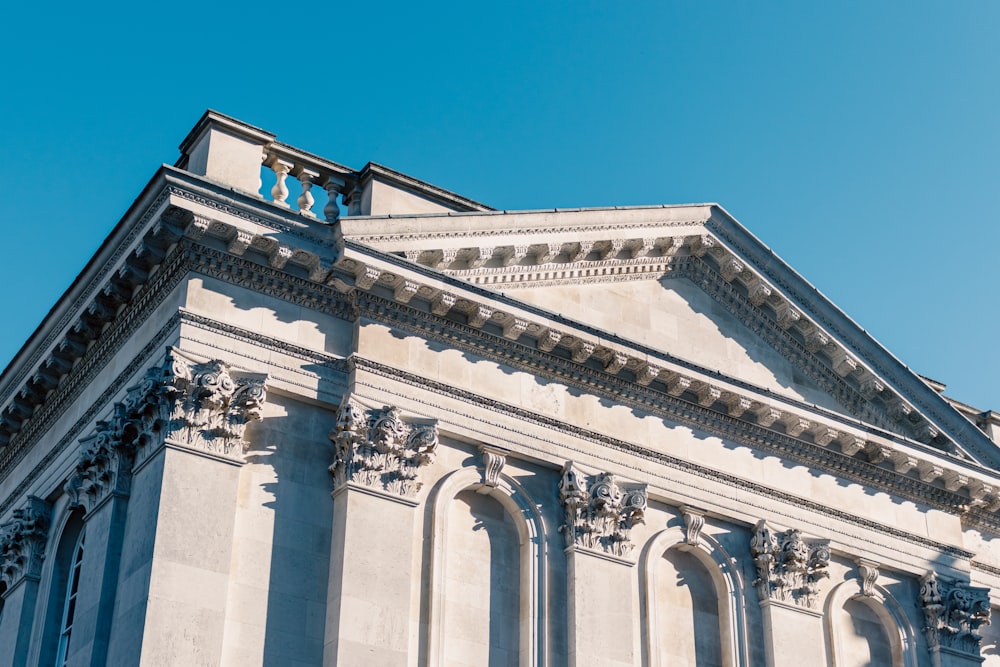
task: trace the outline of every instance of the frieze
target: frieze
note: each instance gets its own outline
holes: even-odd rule
[[[399,409],[391,406],[365,410],[348,395],[343,398],[338,411],[336,424],[329,436],[335,447],[334,462],[329,468],[334,484],[334,493],[351,483],[404,497],[414,497],[423,484],[418,480],[419,469],[432,462],[438,442],[437,423],[408,423],[403,420]]]
[[[981,627],[991,623],[989,588],[975,587],[961,582],[947,583],[940,579],[933,570],[921,577],[918,600],[924,616],[924,631],[928,647],[933,653],[945,648],[980,658]]]
[[[643,523],[647,502],[646,485],[620,480],[613,474],[605,472],[587,474],[571,461],[564,465],[559,485],[559,498],[565,512],[565,523],[559,528],[564,534],[568,548],[577,548],[604,553],[620,558],[627,558],[635,548],[631,540],[631,531],[634,526]]]
[[[504,227],[463,232],[460,238],[475,238],[500,237],[507,238],[520,235],[539,236],[558,234],[585,234],[593,232],[604,233],[617,230],[635,230],[678,227],[688,227],[705,224],[708,218],[700,216],[696,219],[677,221],[678,220],[647,223],[632,222],[619,224],[577,225],[570,227],[528,227],[511,229]],[[350,238],[366,244],[376,246],[382,243],[422,241],[426,240],[443,239],[454,241],[456,237],[454,232],[421,232],[404,234],[351,234]],[[566,209],[553,209],[553,212],[566,212]],[[658,208],[671,208],[670,205]],[[622,210],[618,207],[610,210]]]
[[[968,509],[968,500],[965,496],[913,477],[898,475],[894,470],[786,435],[670,395],[652,386],[646,387],[551,354],[545,354],[531,347],[494,336],[477,329],[371,295],[361,295],[358,302],[359,310],[369,317],[423,333],[482,356],[536,371],[612,397],[626,404],[647,409],[663,417],[709,431],[726,438],[781,455],[820,469],[832,470],[880,489],[922,502],[928,502],[954,513],[961,513]],[[975,509],[968,512],[984,516],[992,516]],[[1000,526],[1000,518],[994,518],[995,525]]]
[[[50,509],[47,503],[39,497],[29,496],[26,505],[14,511],[10,521],[0,526],[0,580],[5,584],[8,591],[25,578],[37,581],[40,577],[46,541],[50,523]]]
[[[766,486],[657,451],[601,434],[505,403],[423,377],[355,355],[351,358],[354,365],[379,376],[478,406],[492,413],[501,414],[568,434],[596,445],[699,476],[704,479],[772,499],[872,531],[895,538],[963,560],[970,560],[975,553],[951,545],[933,540],[864,518],[800,496],[796,496],[776,488]],[[532,448],[530,442],[539,438],[537,432],[523,432],[522,446],[541,454],[551,451],[547,448]],[[645,465],[639,463],[628,466],[645,474],[655,474]],[[749,501],[745,494],[733,494],[730,498],[745,506]],[[488,427],[510,429],[509,425],[488,421],[483,424]],[[849,538],[868,540],[869,538],[854,534]],[[712,487],[712,493],[719,493],[718,488]]]
[[[756,524],[750,543],[750,549],[757,574],[754,584],[761,600],[773,599],[815,609],[818,598],[820,581],[829,576],[828,567],[830,558],[829,541],[805,540],[795,528],[774,534],[764,519]]]

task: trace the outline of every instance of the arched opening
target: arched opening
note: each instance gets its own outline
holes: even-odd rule
[[[3,621],[3,613],[6,594],[7,590],[7,586],[5,582],[0,581],[0,625]]]
[[[653,649],[658,655],[658,664],[682,667],[723,667],[723,636],[720,618],[719,594],[711,575],[699,559],[689,551],[672,548],[664,552],[655,564],[653,602],[656,606],[656,627],[651,629],[654,634]]]
[[[854,597],[845,601],[831,620],[837,627],[837,667],[897,667],[900,663],[894,656],[893,646],[899,642],[894,642],[879,610],[866,600],[858,597]]]
[[[518,531],[513,519],[504,506],[492,496],[467,490],[457,494],[448,508],[444,578],[443,656],[445,665],[506,667],[520,664],[521,600],[521,557]]]
[[[66,664],[72,650],[72,632],[78,606],[78,599],[80,575],[83,563],[85,533],[82,512],[76,509],[70,516],[64,526],[55,554],[55,560],[51,574],[51,581],[46,602],[40,664],[62,666]]]

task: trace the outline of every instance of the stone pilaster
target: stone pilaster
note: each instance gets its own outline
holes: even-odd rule
[[[324,664],[373,664],[402,667],[412,662],[408,654],[411,630],[411,593],[416,495],[422,484],[419,478],[420,469],[431,461],[438,442],[436,423],[408,421],[396,407],[366,409],[345,395],[330,437],[335,446],[334,464],[329,467],[333,478],[334,516],[331,549]]]
[[[804,664],[826,664],[826,654],[822,612],[818,608],[820,582],[828,576],[827,567],[831,558],[827,541],[803,539],[799,530],[791,529],[781,533],[773,533],[765,521],[761,520],[756,524],[749,548],[758,574],[754,583],[760,602],[764,627],[765,653],[768,667],[797,667]]]
[[[194,656],[183,651],[188,646],[213,655],[221,641],[229,569],[238,474],[248,443],[242,438],[247,423],[258,418],[265,396],[263,375],[235,373],[218,361],[200,363],[170,348],[162,364],[149,369],[138,384],[128,389],[125,398],[115,405],[110,419],[99,423],[94,433],[81,441],[81,453],[77,468],[65,487],[72,501],[86,510],[87,542],[80,598],[94,603],[77,611],[81,636],[94,637],[93,642],[75,647],[73,659],[80,664],[136,663],[140,652],[154,662],[193,664]],[[164,631],[170,626],[192,640],[178,645]],[[132,497],[134,480],[141,497],[137,504]],[[122,565],[122,553],[128,554],[130,561]]]
[[[24,506],[14,511],[12,520],[0,527],[0,580],[5,586],[2,603],[3,613],[0,617],[0,664],[20,665],[26,662],[33,617],[37,603],[39,579],[49,527],[49,507],[42,499],[32,496]]]
[[[572,462],[566,462],[559,485],[559,497],[565,513],[565,524],[560,528],[566,540],[569,635],[569,662],[571,666],[622,667],[635,664],[639,654],[637,579],[633,570],[635,549],[631,539],[631,529],[643,521],[647,500],[645,485],[626,481],[606,472],[589,474]]]

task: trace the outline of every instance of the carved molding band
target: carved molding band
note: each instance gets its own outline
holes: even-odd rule
[[[957,582],[948,586],[939,580],[935,572],[931,571],[920,578],[919,602],[924,614],[925,622],[924,630],[928,646],[933,653],[942,647],[979,657],[981,637],[979,630],[981,626],[990,624],[990,610],[989,589]]]
[[[829,575],[827,568],[830,558],[828,541],[812,540],[808,542],[802,538],[799,530],[791,529],[774,535],[765,520],[760,520],[755,527],[750,546],[758,577],[753,583],[761,600],[772,599],[790,602],[813,609],[817,600],[820,581]]]
[[[565,510],[565,524],[559,529],[564,533],[567,547],[578,547],[625,558],[635,549],[630,537],[631,529],[636,525],[644,522],[644,514],[647,504],[646,484],[619,482],[613,474],[604,472],[588,475],[583,472],[570,460],[564,465],[559,486],[559,496]]]
[[[29,496],[27,504],[23,508],[14,510],[12,520],[0,526],[0,579],[6,586],[7,591],[11,589],[24,578],[39,580],[49,524],[49,507],[41,498]]]
[[[265,374],[233,373],[220,361],[198,363],[184,357],[179,351],[169,349],[163,363],[148,370],[140,383],[128,389],[124,400],[115,404],[111,418],[97,423],[94,433],[81,440],[81,453],[76,470],[64,487],[74,505],[82,505],[89,512],[110,493],[128,494],[132,467],[166,442],[240,461],[250,445],[243,438],[246,425],[261,418],[260,411],[266,399]]]
[[[437,422],[413,423],[404,422],[398,408],[387,406],[380,409],[364,410],[346,395],[339,408],[336,427],[329,436],[335,447],[334,463],[329,469],[333,477],[335,491],[350,482],[404,497],[414,497],[422,484],[417,479],[419,469],[431,462],[438,443]]]

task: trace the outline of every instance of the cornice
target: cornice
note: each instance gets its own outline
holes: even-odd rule
[[[745,307],[734,308],[733,296],[747,302],[757,329],[774,348],[826,389],[855,417],[883,428],[891,429],[954,454],[962,452],[954,437],[945,434],[937,423],[918,410],[854,352],[855,347],[841,342],[840,330],[825,328],[827,323],[808,316],[808,298],[788,298],[788,281],[776,280],[726,245],[713,233],[705,233],[717,207],[687,207],[681,219],[644,222],[635,219],[601,225],[566,222],[561,225],[521,225],[530,214],[514,214],[506,226],[472,221],[455,225],[440,216],[429,221],[415,216],[396,223],[396,229],[345,223],[348,237],[386,251],[398,252],[415,261],[472,283],[507,290],[530,286],[650,279],[684,274],[746,323]],[[1000,451],[990,442],[988,447],[972,448],[978,458],[992,466],[1000,465]],[[977,428],[974,439],[989,441]],[[496,237],[500,245],[489,246],[488,237]],[[765,265],[784,264],[772,256]],[[642,211],[651,218],[656,208]],[[602,212],[587,210],[580,213],[596,215]],[[940,418],[941,410],[930,414]]]
[[[757,270],[794,299],[813,318],[826,330],[837,336],[848,348],[895,388],[897,394],[915,402],[917,408],[946,429],[953,440],[960,443],[993,467],[1000,467],[1000,451],[994,442],[959,412],[942,396],[908,368],[849,317],[724,210],[716,206],[716,212],[705,225],[737,253],[753,264]]]
[[[72,368],[73,381],[61,382],[56,392],[40,397],[12,451],[1,454],[0,474],[8,474],[13,454],[37,440],[88,375],[120,340],[126,326],[188,271],[194,271],[307,307],[348,319],[363,316],[400,326],[529,371],[540,373],[677,421],[850,478],[879,489],[973,518],[996,530],[994,513],[1000,506],[994,473],[936,455],[903,438],[877,432],[871,425],[846,423],[843,417],[785,398],[635,344],[431,269],[348,242],[342,251],[330,243],[327,247],[339,260],[327,269],[316,254],[295,246],[257,244],[260,234],[243,233],[231,223],[192,214],[174,207],[156,221],[136,252],[129,270],[148,284],[136,292],[140,301],[100,312],[111,323],[89,322],[97,343],[81,352],[88,361]],[[315,235],[286,222],[255,216],[250,208],[199,196],[223,214],[295,230],[303,241],[315,242]],[[196,196],[182,189],[169,192],[173,197]],[[703,248],[706,239],[691,242]],[[164,259],[164,246],[172,248]]]
[[[356,367],[377,376],[473,405],[478,408],[578,438],[604,448],[695,475],[701,478],[778,501],[917,545],[935,550],[962,560],[968,560],[975,556],[973,552],[858,516],[815,501],[764,485],[678,457],[628,442],[507,403],[493,399],[363,357],[356,355],[351,358]],[[532,447],[531,438],[524,438],[519,445],[534,455],[551,458],[551,449]],[[658,476],[650,467],[638,464],[624,464],[634,470],[637,477]]]
[[[915,459],[902,473],[896,471],[895,449],[887,443],[877,444],[864,438],[855,446],[852,440],[841,444],[841,451],[836,451],[829,446],[834,440],[819,444],[730,415],[697,402],[697,398],[689,394],[671,395],[669,385],[658,383],[645,386],[559,356],[541,351],[439,316],[368,294],[359,297],[358,304],[361,315],[430,337],[484,357],[549,377],[682,424],[688,425],[733,441],[854,480],[873,488],[918,502],[925,503],[954,514],[969,514],[973,500],[958,492],[961,486],[950,490],[930,482],[945,473],[945,468],[927,482],[920,479],[920,462]],[[988,516],[992,532],[1000,528],[1000,519],[991,512],[977,512],[984,519]],[[812,431],[801,431],[802,435],[817,437]],[[964,484],[976,484],[966,474]]]

